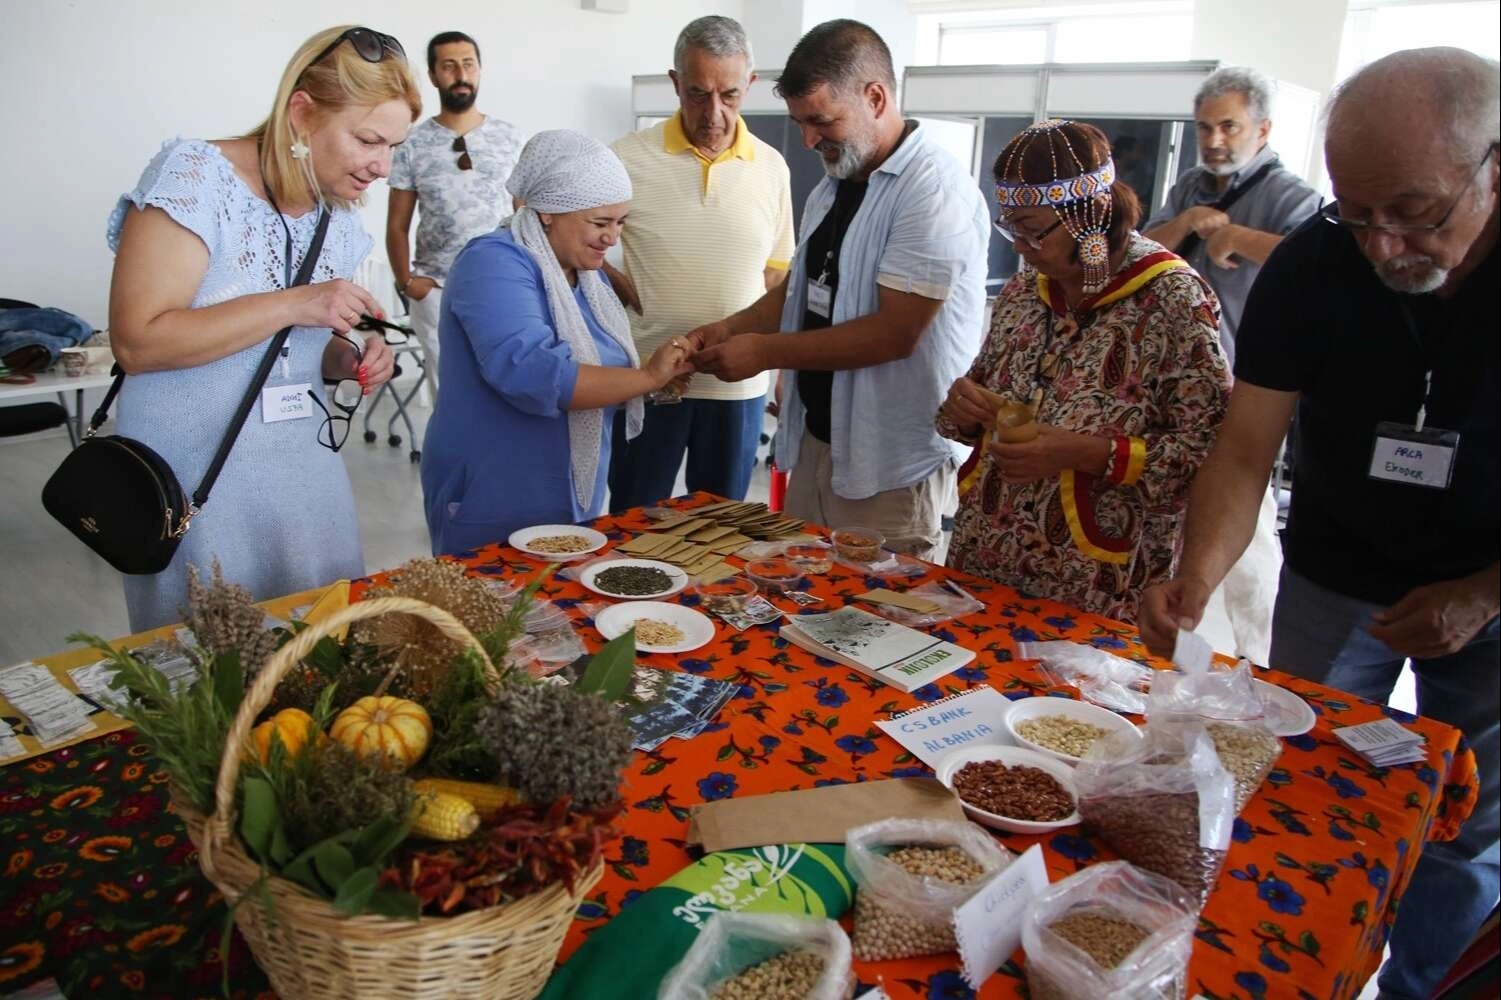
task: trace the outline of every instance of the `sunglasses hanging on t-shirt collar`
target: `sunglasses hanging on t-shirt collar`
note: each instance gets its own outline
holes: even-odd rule
[[[472,170],[473,164],[467,148],[465,137],[457,136],[451,146],[452,151],[460,154],[457,161],[458,169],[462,171]]]

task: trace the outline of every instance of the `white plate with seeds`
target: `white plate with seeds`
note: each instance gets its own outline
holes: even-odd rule
[[[604,534],[594,529],[579,525],[540,525],[514,531],[508,538],[509,545],[529,555],[544,559],[562,561],[599,550],[609,541]]]
[[[607,639],[613,639],[635,626],[637,651],[649,653],[685,653],[699,648],[714,640],[715,630],[712,621],[700,612],[672,603],[649,601],[636,601],[610,606],[594,617],[595,627]]]
[[[607,597],[634,601],[659,599],[677,594],[687,586],[689,578],[685,571],[668,563],[649,559],[606,559],[596,561],[584,568],[579,579],[587,589]],[[666,575],[668,582],[656,591],[636,593],[610,589],[612,581],[609,571],[630,568],[653,569]],[[601,582],[601,575],[605,575],[605,580]]]
[[[1132,723],[1113,712],[1087,702],[1062,697],[1035,696],[1013,701],[1005,719],[1006,729],[1017,745],[1069,765],[1077,764],[1089,747],[1085,746],[1079,754],[1072,754],[1062,749],[1063,742],[1072,739],[1068,731],[1077,729],[1080,724],[1104,730],[1106,734],[1126,733],[1139,737],[1140,732]],[[1030,739],[1017,729],[1029,722],[1046,730],[1050,725],[1046,720],[1057,718],[1067,721],[1050,724],[1059,733],[1053,738],[1060,744],[1056,747],[1035,738]]]

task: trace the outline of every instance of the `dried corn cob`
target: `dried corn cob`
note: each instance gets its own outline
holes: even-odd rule
[[[414,782],[414,788],[419,795],[426,793],[438,793],[458,796],[472,805],[482,820],[488,820],[505,807],[523,802],[523,798],[519,791],[510,787],[496,784],[440,778],[424,778]]]
[[[434,840],[447,841],[461,840],[473,833],[479,824],[479,816],[472,804],[460,796],[438,792],[419,792],[413,807],[412,835]]]

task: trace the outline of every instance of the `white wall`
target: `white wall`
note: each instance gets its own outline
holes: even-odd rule
[[[0,0],[0,192],[0,294],[64,307],[103,328],[112,258],[104,242],[105,221],[118,195],[131,188],[162,141],[176,135],[215,138],[244,132],[266,115],[281,71],[299,42],[316,31],[336,23],[362,23],[398,36],[422,72],[425,116],[437,111],[437,98],[425,75],[425,41],[440,30],[462,29],[480,41],[485,69],[478,106],[530,132],[568,126],[608,140],[631,129],[630,79],[633,74],[666,72],[676,34],[689,20],[710,12],[742,16],[743,0],[632,0],[628,14],[584,12],[578,0],[450,0],[437,4],[392,0],[262,0],[252,3],[174,0]],[[367,195],[366,226],[377,241],[373,253],[383,264],[384,184]]]

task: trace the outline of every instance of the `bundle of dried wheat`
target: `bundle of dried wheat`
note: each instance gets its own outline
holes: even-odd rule
[[[188,606],[182,610],[186,624],[205,653],[216,656],[230,649],[238,649],[242,667],[247,677],[254,676],[279,645],[280,638],[265,626],[266,613],[254,605],[252,595],[242,585],[225,583],[219,561],[215,559],[212,565],[212,581],[208,587],[201,584],[196,566],[189,566]]]

